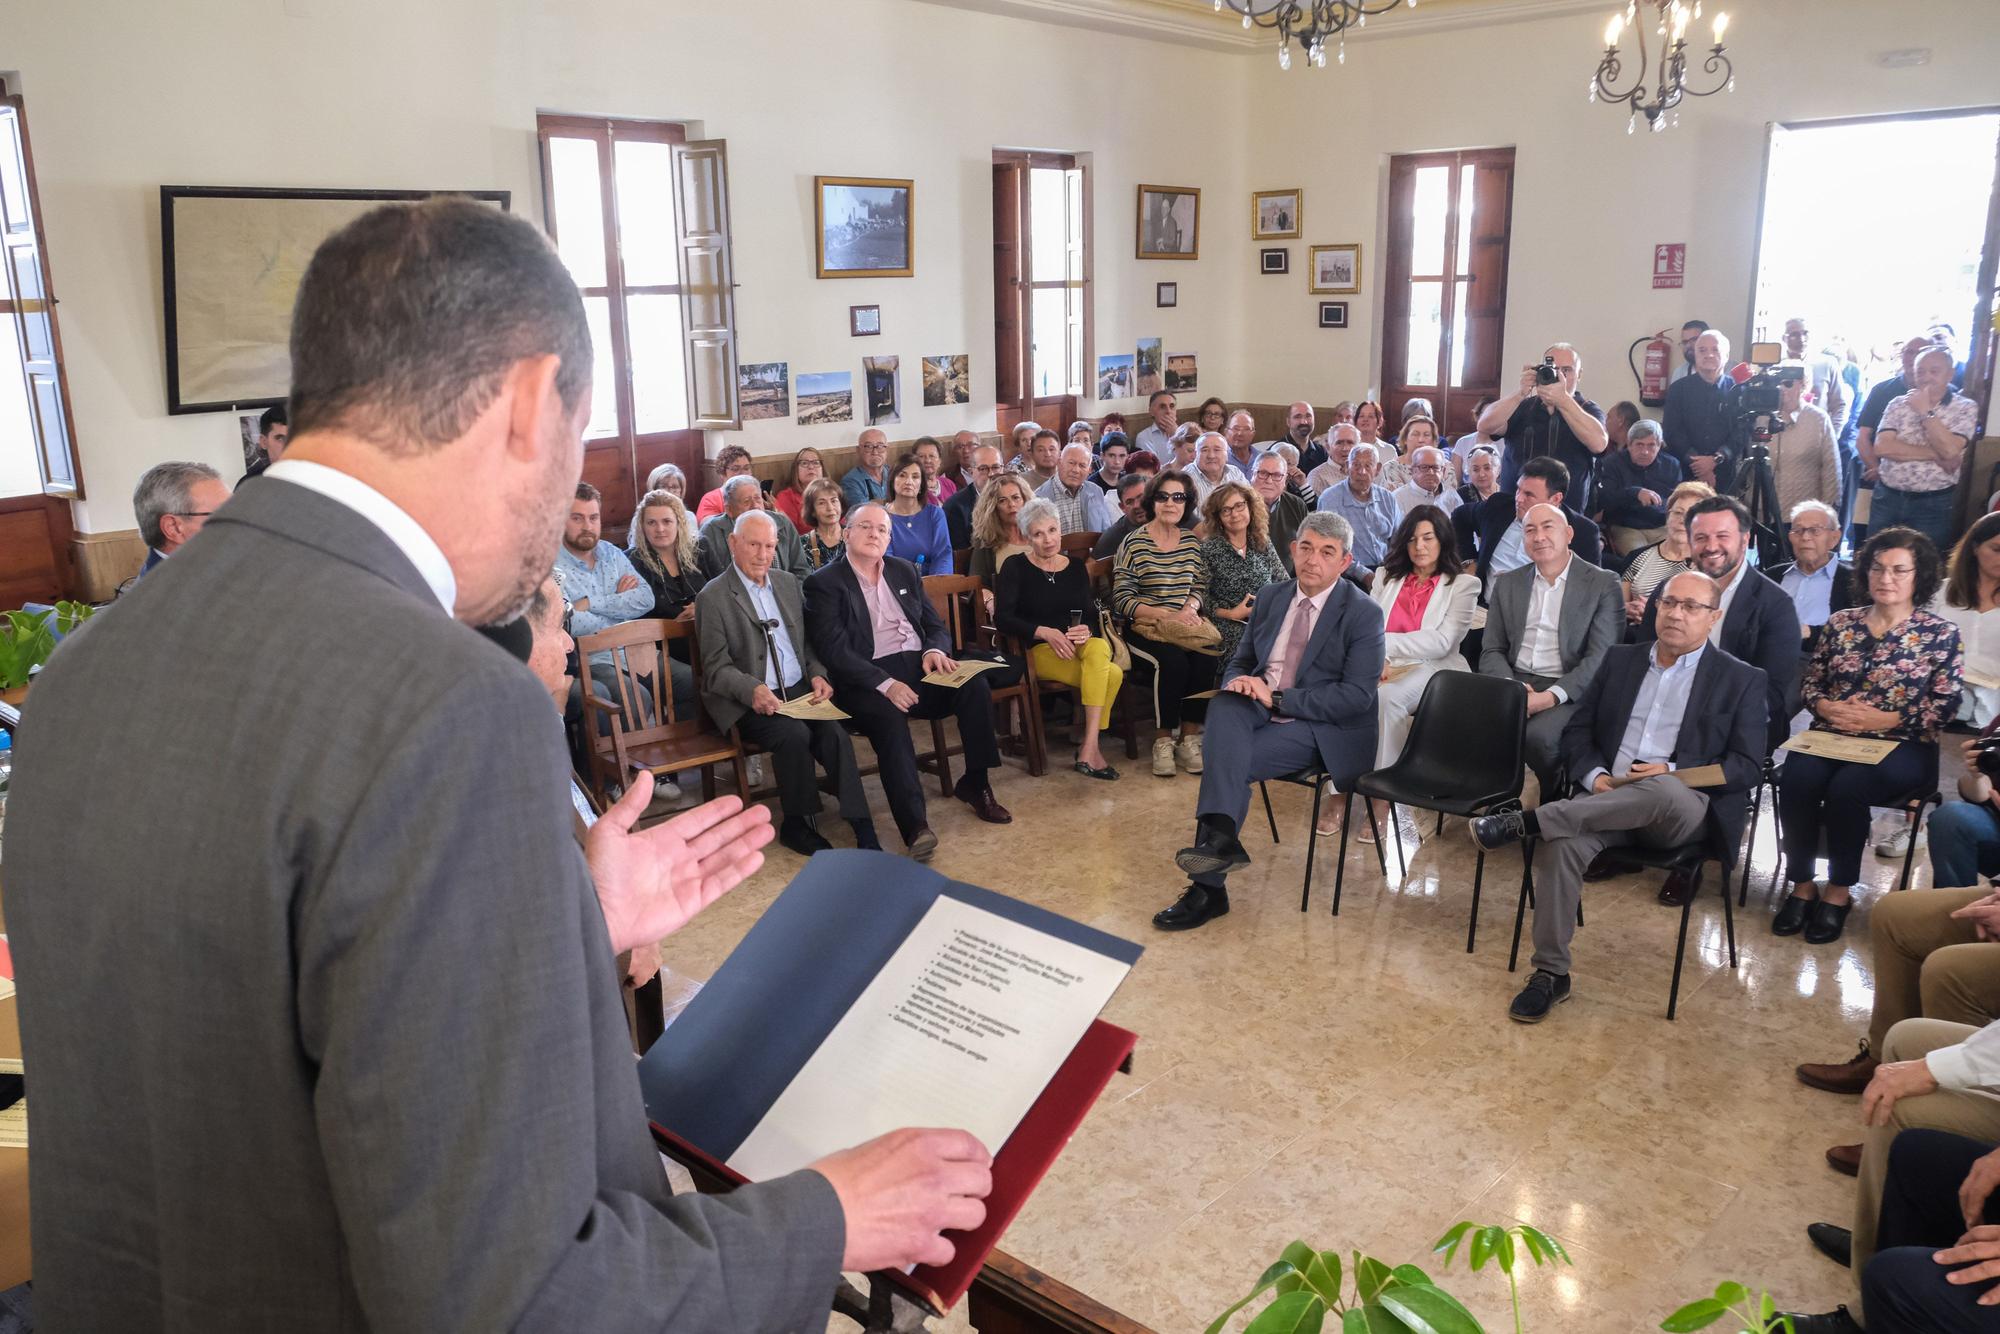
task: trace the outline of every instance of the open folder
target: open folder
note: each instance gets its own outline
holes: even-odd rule
[[[896,1277],[940,1312],[954,1305],[1137,1039],[1096,1016],[1141,954],[1141,947],[1004,895],[959,883],[890,853],[838,850],[815,855],[642,1060],[639,1071],[647,1112],[656,1129],[731,1179],[748,1182],[783,1175],[835,1151],[903,1126],[956,1126],[972,1132],[994,1152],[994,1187],[981,1228],[954,1236],[954,1260]]]

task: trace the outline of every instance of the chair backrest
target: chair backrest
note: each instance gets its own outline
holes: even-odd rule
[[[984,581],[976,575],[932,575],[923,577],[924,592],[946,625],[955,651],[962,651],[975,644],[979,593],[984,587]]]
[[[1064,535],[1061,540],[1061,549],[1064,554],[1076,559],[1088,559],[1092,550],[1101,534],[1097,532],[1083,532],[1079,531]]]
[[[1407,783],[1439,794],[1456,793],[1497,799],[1520,794],[1524,781],[1526,687],[1516,680],[1457,670],[1437,671],[1427,683],[1397,766]]]
[[[587,672],[591,655],[609,651],[618,670],[613,691],[623,715],[613,721],[627,745],[695,734],[705,727],[698,719],[675,719],[670,671],[665,666],[673,640],[689,640],[689,658],[694,671],[697,696],[701,686],[701,667],[694,622],[641,617],[577,639],[577,649]]]

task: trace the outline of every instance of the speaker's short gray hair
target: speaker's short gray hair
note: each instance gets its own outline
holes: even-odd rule
[[[184,515],[190,512],[192,486],[203,479],[222,480],[216,469],[203,463],[187,461],[170,461],[155,465],[144,474],[135,489],[133,503],[142,537],[149,548],[158,549],[165,540],[160,519],[169,514]]]

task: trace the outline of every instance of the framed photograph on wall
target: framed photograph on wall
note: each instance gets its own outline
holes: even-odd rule
[[[1275,247],[1260,249],[1260,273],[1267,275],[1285,274],[1289,272],[1289,247]]]
[[[1196,188],[1141,184],[1138,188],[1137,223],[1137,259],[1198,259],[1198,241],[1200,189]]]
[[[1311,273],[1310,292],[1322,294],[1355,294],[1360,291],[1361,269],[1361,243],[1310,247]]]
[[[1348,327],[1348,302],[1323,301],[1318,304],[1318,327],[1325,329],[1343,329]]]
[[[1302,189],[1258,192],[1253,195],[1253,239],[1261,240],[1297,238],[1301,235],[1302,221]]]
[[[882,326],[879,305],[850,305],[850,334],[855,337],[880,335]]]
[[[817,259],[816,271],[818,278],[908,277],[913,275],[912,228],[913,182],[909,180],[820,176],[814,178],[815,222]]]
[[[1163,308],[1173,308],[1177,306],[1177,282],[1157,282],[1156,287],[1156,307]]]

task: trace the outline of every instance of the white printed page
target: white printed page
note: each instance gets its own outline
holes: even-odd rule
[[[964,1128],[996,1154],[1129,972],[1129,965],[949,897],[941,896],[846,1013],[727,1163],[752,1181],[782,1176],[829,1154],[903,1127]]]

